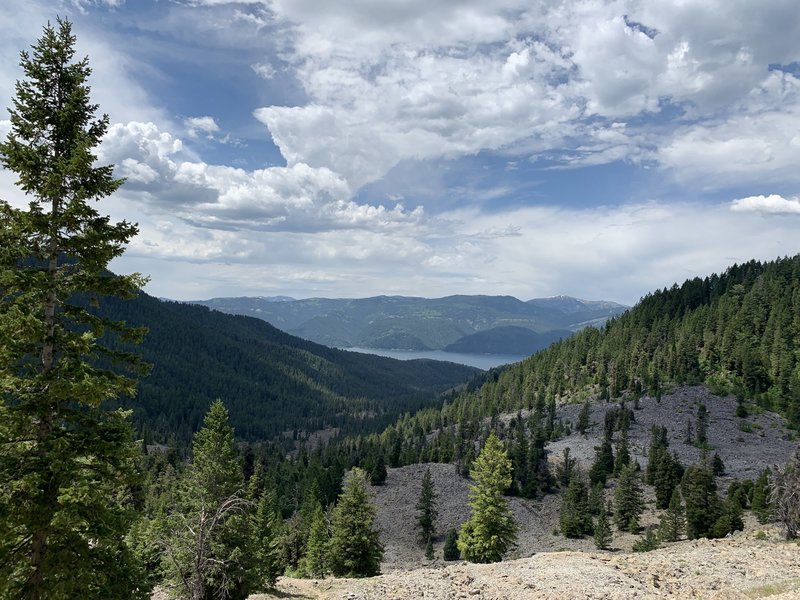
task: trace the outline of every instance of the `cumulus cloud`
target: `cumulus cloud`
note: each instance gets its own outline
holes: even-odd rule
[[[763,147],[772,143],[791,149],[786,111],[800,108],[796,95],[786,94],[779,110],[783,124],[781,140],[770,141],[773,124],[767,114],[752,116],[777,77],[766,72],[769,64],[787,64],[800,58],[796,43],[800,28],[789,5],[774,2],[757,8],[742,4],[607,1],[557,2],[533,6],[524,1],[438,3],[421,1],[322,5],[311,0],[275,0],[268,5],[287,47],[283,56],[310,99],[303,107],[264,106],[254,114],[265,125],[288,162],[331,168],[355,189],[380,178],[401,161],[459,157],[487,150],[526,154],[575,166],[650,159],[677,171],[685,167],[711,184],[717,167],[739,173],[742,180],[786,173],[783,150]],[[692,125],[666,140],[642,119],[667,109],[690,118]]]
[[[386,230],[396,226],[420,223],[424,215],[421,208],[408,210],[398,203],[388,206],[358,203],[352,199],[352,190],[340,176],[325,167],[312,167],[304,163],[296,163],[289,166],[250,170],[221,165],[208,164],[186,150],[181,140],[161,130],[153,123],[131,122],[112,126],[103,141],[99,154],[100,161],[117,165],[116,175],[128,178],[123,192],[152,211],[178,215],[184,222],[197,227],[224,230],[251,229],[255,230],[316,231],[363,228],[369,230]]]
[[[730,207],[732,211],[741,212],[760,212],[766,214],[785,214],[796,215],[800,214],[800,199],[796,198],[785,198],[779,195],[773,194],[767,196],[760,195],[732,200]]]
[[[211,139],[213,139],[215,133],[219,132],[220,129],[215,119],[210,116],[201,116],[199,117],[192,117],[184,119],[184,124],[187,129],[188,136],[194,138],[201,136]]]

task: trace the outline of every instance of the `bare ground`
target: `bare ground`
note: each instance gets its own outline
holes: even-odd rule
[[[761,528],[725,539],[685,541],[645,554],[564,551],[537,554],[533,557],[486,565],[461,563],[423,567],[407,571],[395,571],[369,579],[343,579],[301,580],[280,578],[275,594],[254,596],[259,600],[279,598],[316,598],[328,600],[449,599],[472,598],[486,600],[516,599],[627,599],[702,598],[727,600],[770,597],[781,600],[800,599],[800,546],[781,540],[775,527]]]

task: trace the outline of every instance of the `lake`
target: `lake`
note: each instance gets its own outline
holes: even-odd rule
[[[475,367],[485,370],[502,365],[521,361],[528,357],[515,355],[475,354],[457,353],[438,350],[424,351],[402,350],[390,350],[356,347],[340,348],[349,351],[372,354],[401,360],[428,359],[451,362]]]

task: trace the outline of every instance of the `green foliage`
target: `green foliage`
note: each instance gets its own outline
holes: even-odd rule
[[[732,498],[728,498],[722,505],[722,512],[720,516],[713,524],[709,537],[718,538],[724,537],[732,532],[743,530],[744,526],[742,518],[742,509],[739,503]]]
[[[605,484],[608,477],[613,474],[615,461],[610,437],[605,437],[599,446],[595,447],[595,460],[589,470],[589,477],[590,481],[593,485],[599,482]]]
[[[280,517],[276,510],[276,500],[274,491],[270,490],[262,495],[258,501],[255,512],[252,518],[250,551],[253,553],[254,587],[260,591],[264,591],[273,587],[283,569],[280,557],[279,539]]]
[[[331,526],[331,538],[328,545],[328,559],[331,572],[336,576],[363,577],[377,575],[380,570],[380,563],[383,556],[383,547],[379,540],[378,531],[374,529],[375,509],[370,500],[367,484],[367,475],[360,468],[354,468],[350,473],[338,502],[333,511]]]
[[[503,496],[503,492],[511,485],[511,463],[496,436],[492,432],[475,462],[470,474],[475,483],[469,486],[471,515],[467,522],[462,525],[458,540],[458,547],[463,558],[471,562],[487,563],[499,561],[515,541],[517,528],[510,510]]]
[[[760,523],[765,523],[770,520],[772,512],[769,490],[769,481],[771,474],[770,468],[765,468],[754,483],[752,491],[751,502],[751,510]]]
[[[714,523],[722,516],[722,508],[720,500],[716,493],[717,488],[713,472],[707,464],[691,465],[684,474],[681,485],[681,489],[686,509],[686,532],[689,539],[711,536]]]
[[[609,519],[610,506],[607,508],[601,504],[601,508],[595,524],[593,538],[595,545],[598,549],[605,550],[609,548],[613,539],[613,534]]]
[[[428,538],[426,545],[425,552],[425,558],[428,560],[433,560],[434,558],[434,550],[433,543],[431,538]]]
[[[643,536],[642,536],[632,544],[632,550],[635,552],[647,552],[658,549],[660,547],[658,539],[653,528],[648,528]]]
[[[106,342],[113,337],[139,342],[143,332],[95,315],[77,300],[114,295],[127,298],[145,281],[139,276],[113,276],[105,269],[110,261],[123,253],[124,245],[138,232],[135,226],[123,221],[114,224],[94,208],[94,202],[111,195],[123,182],[113,178],[113,166],[96,166],[93,152],[108,129],[108,116],[95,117],[98,106],[90,102],[88,58],[74,61],[76,39],[68,22],[59,19],[56,26],[47,25],[31,53],[22,51],[20,64],[25,78],[16,83],[8,137],[0,145],[0,165],[17,175],[17,184],[28,198],[28,209],[18,209],[0,200],[0,481],[0,596],[10,598],[147,598],[146,582],[124,539],[133,518],[125,497],[133,484],[137,455],[126,412],[109,410],[108,401],[134,391],[134,376],[145,371],[133,354],[115,352]]]
[[[614,521],[620,531],[636,532],[639,528],[639,518],[644,509],[643,493],[639,473],[635,470],[634,466],[630,464],[624,468],[620,474],[614,496]]]
[[[682,502],[679,488],[676,487],[673,491],[668,508],[662,515],[659,525],[659,536],[661,540],[671,542],[677,541],[684,535],[686,525],[685,514],[685,510]]]
[[[328,524],[322,507],[318,504],[313,515],[305,555],[301,561],[300,570],[305,576],[319,578],[323,578],[328,570],[328,561],[327,554],[330,535]]]
[[[560,487],[565,490],[568,488],[576,467],[577,461],[570,456],[571,452],[571,447],[565,447],[562,452],[562,459],[556,470],[556,478]]]
[[[583,436],[586,432],[590,423],[590,406],[587,400],[582,406],[581,410],[578,417],[577,428],[578,432]]]
[[[443,550],[443,559],[446,561],[454,561],[460,559],[460,552],[457,544],[458,536],[458,532],[454,527],[448,530],[445,540]]]
[[[571,478],[570,483],[562,499],[559,523],[561,533],[567,538],[580,538],[586,535],[592,534],[593,528],[591,513],[588,504],[588,490],[583,477],[576,475]]]
[[[416,505],[417,515],[417,523],[420,528],[420,540],[430,542],[435,533],[436,520],[438,515],[437,510],[437,495],[434,489],[430,471],[430,468],[427,468],[422,480],[419,497]]]
[[[382,430],[404,413],[442,404],[438,394],[464,382],[477,373],[472,367],[427,360],[402,361],[330,348],[289,335],[256,318],[223,314],[200,306],[163,301],[141,293],[129,303],[109,299],[98,309],[103,316],[133,324],[145,324],[150,330],[140,349],[143,358],[154,365],[151,375],[140,383],[136,397],[125,402],[134,409],[133,424],[153,441],[164,442],[171,437],[182,443],[190,441],[212,400],[224,397],[239,439],[257,441],[277,439],[286,431],[297,429],[299,436],[328,426],[342,429],[344,433],[366,433]]]
[[[247,598],[253,583],[254,571],[250,511],[253,504],[244,498],[244,479],[234,439],[234,432],[228,421],[228,413],[223,403],[217,399],[211,406],[204,421],[204,426],[194,436],[192,462],[179,482],[177,502],[167,515],[169,536],[164,542],[163,568],[166,588],[173,596],[184,599],[199,600],[212,597]]]

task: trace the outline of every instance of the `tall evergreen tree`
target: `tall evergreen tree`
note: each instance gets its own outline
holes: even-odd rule
[[[643,494],[639,477],[639,473],[635,471],[634,466],[629,464],[621,471],[614,496],[614,520],[618,528],[622,531],[636,532],[639,528],[639,518],[644,509]]]
[[[681,487],[686,509],[686,535],[691,539],[702,537],[707,537],[711,534],[713,526],[722,513],[722,506],[716,491],[717,487],[712,470],[706,463],[689,467],[684,474]]]
[[[259,498],[253,518],[251,533],[252,544],[250,550],[253,554],[254,584],[256,588],[262,591],[273,587],[282,570],[280,558],[279,537],[280,518],[276,508],[276,499],[274,490],[269,490]]]
[[[770,502],[770,498],[769,479],[771,475],[771,470],[767,467],[759,476],[754,483],[752,492],[751,509],[753,513],[761,524],[769,521],[772,512]]]
[[[416,505],[417,515],[417,523],[420,529],[420,537],[423,542],[430,541],[435,533],[436,520],[438,515],[437,510],[437,495],[434,489],[430,471],[430,468],[427,468],[422,480],[420,494]]]
[[[218,399],[211,406],[204,420],[203,427],[195,434],[192,452],[192,462],[180,484],[177,504],[169,517],[170,536],[166,541],[163,561],[168,591],[181,599],[204,600],[214,597],[238,599],[247,597],[251,587],[253,575],[253,559],[248,542],[251,538],[249,514],[252,503],[245,499],[244,478],[227,412],[223,403]]]
[[[561,533],[567,538],[580,538],[593,532],[592,518],[588,503],[589,496],[586,483],[583,477],[576,474],[571,478],[569,486],[563,496],[560,511],[559,525]]]
[[[593,539],[595,544],[598,549],[605,550],[609,548],[613,539],[613,534],[609,519],[609,514],[611,511],[611,505],[607,509],[605,505],[602,505],[594,529]]]
[[[379,573],[384,550],[377,531],[374,527],[375,509],[370,500],[367,484],[368,480],[364,471],[355,467],[349,474],[338,502],[333,511],[331,527],[331,537],[328,547],[328,556],[331,573],[338,576],[357,577],[373,576]]]
[[[673,491],[668,508],[664,513],[661,518],[659,526],[659,536],[661,540],[671,542],[678,541],[685,531],[685,511],[681,499],[680,490],[676,487]]]
[[[301,561],[301,570],[304,575],[317,578],[323,578],[328,570],[327,549],[330,537],[329,533],[327,520],[321,505],[317,505],[316,509],[313,515],[305,555]]]
[[[463,558],[471,562],[487,563],[499,561],[505,553],[515,542],[517,527],[507,503],[503,497],[503,492],[511,485],[511,463],[496,436],[492,433],[487,440],[483,449],[475,461],[470,474],[476,484],[469,485],[471,516],[462,526],[459,534],[458,547]]]
[[[98,106],[90,102],[88,58],[74,61],[76,39],[68,21],[58,20],[56,26],[47,25],[31,53],[22,51],[20,64],[26,78],[17,82],[7,139],[0,146],[0,165],[17,175],[17,183],[29,200],[28,209],[18,209],[0,200],[0,481],[0,596],[18,598],[132,598],[148,596],[123,540],[132,518],[123,501],[132,482],[137,454],[125,412],[105,408],[104,402],[135,392],[136,358],[107,345],[111,337],[134,343],[143,333],[99,317],[86,307],[109,295],[132,297],[144,281],[140,276],[114,276],[105,269],[110,261],[123,253],[124,245],[138,232],[135,226],[122,220],[115,224],[96,210],[92,203],[112,194],[123,182],[113,177],[113,166],[95,166],[94,151],[108,128],[108,116],[96,117]]]

